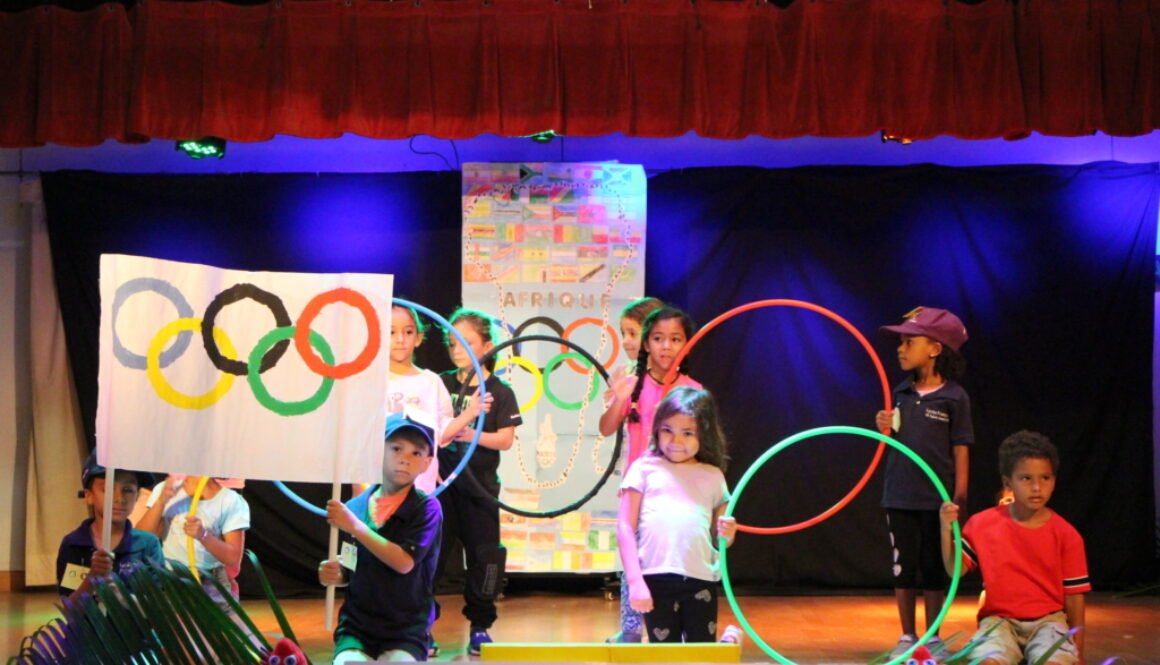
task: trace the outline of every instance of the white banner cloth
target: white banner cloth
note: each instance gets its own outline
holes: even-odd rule
[[[337,478],[344,482],[376,482],[381,479],[393,280],[391,275],[249,272],[125,255],[103,255],[101,261],[101,305],[99,391],[96,428],[98,460],[106,466],[164,473],[330,483]],[[203,334],[203,322],[212,326],[212,335]]]

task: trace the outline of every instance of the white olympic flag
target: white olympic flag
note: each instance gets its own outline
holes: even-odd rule
[[[104,255],[101,259],[101,305],[99,391],[96,428],[98,460],[106,466],[164,473],[312,482],[376,482],[381,478],[393,278],[389,275],[250,272],[126,255]]]

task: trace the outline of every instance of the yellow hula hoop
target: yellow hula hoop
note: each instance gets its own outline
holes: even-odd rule
[[[209,476],[203,476],[199,479],[193,495],[188,516],[196,516],[196,512],[200,499],[209,480]],[[200,585],[201,579],[196,563],[194,540],[193,536],[187,535],[187,551],[189,567],[195,579]]]

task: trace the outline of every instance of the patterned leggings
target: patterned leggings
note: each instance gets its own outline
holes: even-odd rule
[[[652,596],[654,610],[644,615],[650,643],[673,643],[714,642],[716,638],[716,624],[718,605],[717,583],[691,578],[676,574],[644,575],[645,581]]]
[[[643,619],[641,614],[633,609],[630,604],[630,596],[628,588],[628,583],[622,571],[620,575],[620,630],[622,635],[626,634],[639,635],[643,634]]]

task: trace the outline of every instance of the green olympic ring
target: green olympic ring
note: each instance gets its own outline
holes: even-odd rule
[[[168,281],[156,278],[135,278],[124,283],[117,289],[113,304],[113,355],[128,369],[144,369],[158,398],[176,407],[193,410],[204,409],[216,403],[232,386],[232,376],[246,376],[258,402],[278,415],[302,415],[318,408],[329,396],[335,379],[347,378],[368,368],[379,354],[381,327],[373,306],[366,296],[349,288],[338,288],[315,295],[307,304],[295,322],[291,320],[280,297],[249,283],[240,283],[218,293],[211,302],[202,318],[192,317],[192,309],[182,293]],[[295,347],[302,353],[312,347],[320,351],[324,362],[308,352],[302,356],[307,368],[325,379],[316,394],[300,402],[285,402],[274,398],[247,365],[241,362],[225,333],[213,323],[223,307],[248,298],[270,309],[278,326],[261,341],[273,339],[273,343],[257,345],[248,356],[265,362],[257,371],[264,372],[274,367],[291,343],[283,331],[304,331],[294,339]],[[161,328],[152,340],[144,357],[128,350],[117,336],[116,323],[120,310],[131,296],[150,290],[172,302],[182,316]],[[367,322],[367,344],[355,360],[338,366],[327,342],[309,326],[324,307],[336,303],[346,303],[360,312]],[[200,330],[207,357],[223,375],[211,390],[198,396],[182,393],[170,384],[161,371],[180,357],[189,346],[191,335]],[[164,347],[176,338],[171,348]]]
[[[579,410],[583,408],[585,403],[592,403],[599,394],[599,381],[593,381],[589,394],[586,400],[571,402],[564,401],[551,390],[549,377],[553,370],[565,361],[576,360],[586,363],[589,368],[593,368],[593,364],[589,359],[574,351],[570,351],[558,354],[550,359],[542,370],[524,356],[516,355],[501,358],[496,364],[495,374],[502,377],[499,370],[506,365],[510,364],[519,366],[532,375],[535,387],[533,397],[518,407],[521,413],[528,411],[538,402],[541,396],[545,397],[554,405],[563,410]]]
[[[544,395],[552,404],[564,410],[579,410],[583,408],[585,403],[592,403],[598,397],[600,385],[598,381],[591,381],[591,389],[586,400],[575,402],[566,402],[558,398],[552,391],[550,386],[549,377],[553,369],[561,363],[570,359],[580,360],[589,363],[589,368],[593,368],[591,362],[577,352],[571,351],[559,354],[551,359],[544,368],[543,379]]]
[[[947,490],[930,466],[910,448],[890,437],[867,429],[847,426],[829,426],[806,430],[785,439],[773,446],[753,462],[738,482],[727,505],[724,515],[731,516],[742,493],[753,476],[777,453],[805,439],[830,434],[852,434],[884,442],[904,454],[918,465],[935,486],[943,502],[950,500]],[[953,573],[942,609],[923,635],[905,652],[883,665],[898,665],[905,662],[915,649],[937,634],[940,627],[954,600],[961,575],[962,557],[962,535],[957,521],[953,526],[955,561]],[[739,623],[765,653],[783,665],[797,665],[792,661],[784,657],[765,642],[746,619],[736,599],[728,573],[726,540],[722,535],[719,539],[720,567],[723,587],[728,601]]]
[[[261,374],[261,363],[266,354],[278,342],[291,339],[296,335],[297,326],[286,326],[273,329],[259,340],[250,353],[247,371],[247,379],[254,396],[259,403],[270,411],[283,416],[291,416],[302,415],[313,411],[327,401],[336,379],[324,376],[318,390],[312,396],[300,401],[282,401],[272,396],[265,386]],[[328,365],[334,365],[335,359],[332,350],[322,335],[310,329],[309,340],[311,346],[316,349]]]

